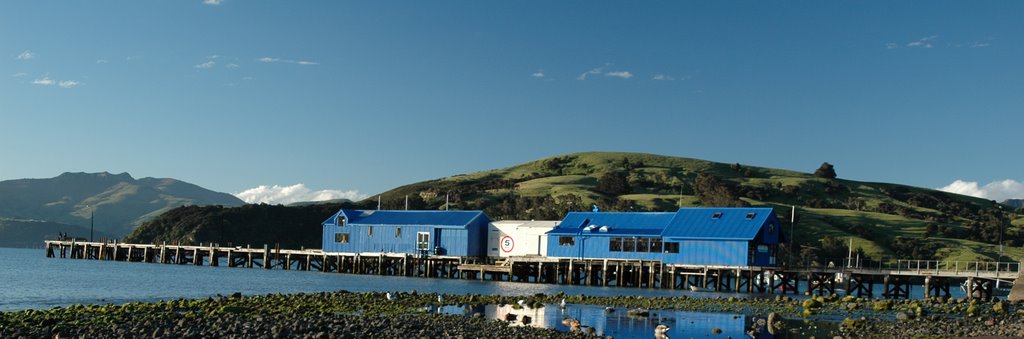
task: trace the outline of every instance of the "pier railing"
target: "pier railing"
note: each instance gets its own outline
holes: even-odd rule
[[[850,271],[856,273],[877,273],[900,274],[927,275],[957,277],[978,277],[1015,279],[1020,271],[1021,262],[967,261],[920,260],[908,259],[886,259],[880,260],[858,259],[850,260],[843,258],[832,260],[825,260],[825,264],[817,263],[805,265],[804,269],[811,270],[840,271]]]

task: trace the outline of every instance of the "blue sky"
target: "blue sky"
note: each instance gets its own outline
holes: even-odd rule
[[[252,193],[281,201],[297,197],[371,194],[411,182],[507,166],[554,155],[583,151],[634,151],[807,171],[828,160],[843,178],[936,187],[993,198],[1024,197],[1024,157],[1019,155],[1024,102],[1024,2],[755,1],[647,2],[561,1],[194,1],[2,1],[0,10],[0,179],[52,177],[66,171],[128,172],[137,177],[173,177],[219,191],[238,193],[261,185],[268,186]]]

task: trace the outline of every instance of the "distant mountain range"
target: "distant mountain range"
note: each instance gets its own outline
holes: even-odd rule
[[[208,205],[241,206],[244,202],[229,194],[216,192],[182,181],[166,178],[146,178],[136,179],[127,173],[114,174],[103,173],[64,173],[54,178],[42,179],[23,179],[0,181],[0,246],[37,246],[45,238],[54,238],[58,232],[66,232],[73,236],[88,238],[90,217],[93,216],[97,237],[121,237],[129,233],[139,224],[173,208],[186,205]]]
[[[1008,199],[1004,201],[1001,204],[1015,208],[1024,208],[1024,199]]]

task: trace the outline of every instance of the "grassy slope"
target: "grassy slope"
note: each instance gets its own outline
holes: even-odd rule
[[[921,237],[929,222],[963,231],[968,220],[892,198],[886,191],[903,190],[908,194],[917,193],[939,195],[960,203],[977,205],[984,209],[996,208],[993,202],[971,197],[942,193],[930,189],[891,184],[836,180],[849,190],[836,193],[828,193],[823,189],[827,181],[808,173],[743,165],[737,171],[732,165],[693,159],[634,153],[577,153],[534,161],[506,168],[455,176],[408,185],[384,193],[385,198],[414,194],[424,195],[428,209],[437,207],[447,191],[461,192],[465,201],[472,200],[493,203],[498,197],[512,193],[524,197],[562,196],[573,194],[580,197],[584,206],[612,199],[629,200],[646,210],[672,211],[678,207],[698,206],[700,202],[694,195],[679,195],[680,186],[690,186],[698,173],[710,173],[739,187],[754,188],[758,187],[783,188],[797,185],[800,192],[773,196],[763,201],[743,197],[749,204],[776,207],[781,217],[788,217],[790,204],[800,207],[795,239],[800,244],[814,244],[824,235],[851,238],[871,256],[890,256],[894,254],[889,245],[896,236]],[[964,260],[989,259],[997,257],[997,246],[964,239],[946,238],[934,235],[928,239],[945,245],[938,255],[947,259]],[[636,165],[630,173],[631,194],[610,198],[596,190],[598,179],[606,172],[621,169],[623,158]],[[891,204],[928,217],[946,217],[949,222],[939,222],[871,211],[883,204]],[[815,199],[829,200],[836,202],[859,200],[863,202],[861,211],[842,208],[807,208],[808,202]],[[1024,249],[1007,247],[1005,254],[1017,260],[1024,255]],[[458,201],[453,208],[488,208]],[[861,236],[851,230],[851,224],[867,230],[869,236]],[[1017,218],[1012,225],[1024,228],[1024,218]],[[645,180],[657,182],[657,185],[643,184]],[[515,191],[511,190],[509,182],[514,182]],[[548,166],[552,162],[558,162],[559,166]]]

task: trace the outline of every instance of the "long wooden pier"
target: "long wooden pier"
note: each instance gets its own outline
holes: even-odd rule
[[[744,266],[721,266],[665,264],[660,261],[534,257],[514,257],[490,263],[460,257],[395,253],[338,253],[309,249],[292,250],[268,247],[226,247],[213,244],[203,246],[185,245],[84,242],[71,241],[45,241],[46,257],[190,265],[200,265],[313,271],[396,276],[503,281],[590,286],[606,286],[730,292],[828,295],[843,292],[860,297],[873,297],[875,285],[881,285],[883,298],[911,298],[910,285],[923,285],[926,296],[950,297],[951,287],[965,281],[971,288],[967,296],[987,299],[994,296],[995,281],[1014,281],[1019,274],[1020,262],[952,262],[917,260],[899,260],[871,265],[845,263],[839,266],[791,268]],[[807,291],[801,291],[801,280],[806,281]]]

